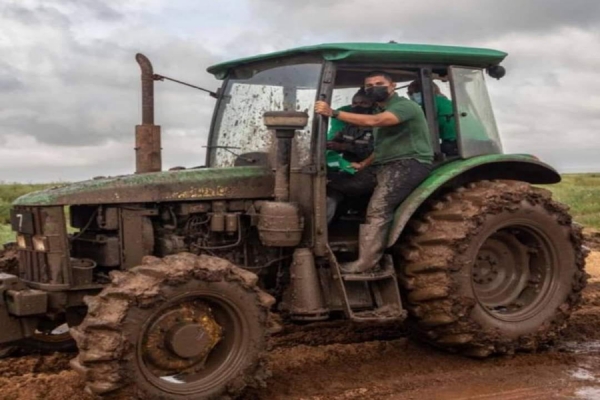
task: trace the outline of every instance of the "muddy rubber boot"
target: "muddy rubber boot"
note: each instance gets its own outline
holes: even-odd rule
[[[387,241],[390,222],[377,221],[367,224],[361,224],[359,230],[359,258],[355,261],[343,264],[340,267],[343,273],[353,274],[370,272],[376,268],[385,250]]]

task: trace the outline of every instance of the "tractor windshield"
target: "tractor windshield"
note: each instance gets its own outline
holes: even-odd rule
[[[310,118],[305,130],[297,131],[293,147],[292,164],[305,166],[310,160],[310,150],[313,107],[316,97],[322,65],[317,63],[308,63],[280,66],[256,72],[249,68],[244,73],[235,75],[226,82],[217,113],[209,148],[209,167],[227,167],[243,165],[263,165],[268,163],[271,147],[276,144],[272,132],[268,131],[263,122],[263,114],[268,111],[307,111]]]

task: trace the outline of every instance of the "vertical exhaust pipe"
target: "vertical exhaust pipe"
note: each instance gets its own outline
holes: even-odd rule
[[[142,124],[136,126],[135,139],[136,165],[136,174],[154,172],[158,172],[162,170],[161,151],[161,137],[160,126],[154,125],[154,75],[152,65],[147,57],[140,53],[136,54],[136,60],[140,67],[141,71],[142,93]]]

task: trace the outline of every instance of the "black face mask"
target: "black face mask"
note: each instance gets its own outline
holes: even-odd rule
[[[367,96],[372,100],[376,102],[381,102],[385,100],[389,97],[388,88],[387,86],[372,86],[374,87],[366,88],[365,91]]]
[[[361,107],[362,106],[351,107],[351,112],[357,114],[368,114],[371,112],[371,108]]]

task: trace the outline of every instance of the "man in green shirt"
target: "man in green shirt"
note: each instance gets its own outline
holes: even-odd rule
[[[379,107],[374,115],[366,115],[334,110],[324,101],[316,101],[315,106],[315,113],[356,125],[373,127],[374,141],[374,153],[362,162],[352,164],[359,171],[372,164],[376,169],[377,185],[370,200],[366,216],[366,223],[360,226],[359,249],[359,256],[356,261],[341,265],[344,273],[359,273],[366,272],[376,267],[386,247],[389,230],[395,210],[408,195],[430,174],[433,157],[433,152],[426,120],[421,107],[414,102],[397,95],[392,77],[384,71],[373,71],[366,76],[364,88],[367,94]]]
[[[436,116],[438,124],[439,134],[441,141],[441,151],[448,156],[453,156],[458,155],[457,137],[456,130],[456,122],[455,122],[453,105],[452,101],[443,95],[438,86],[434,83],[434,98],[436,110]],[[414,81],[407,87],[407,92],[410,98],[422,106],[423,104],[421,86],[418,81]]]

